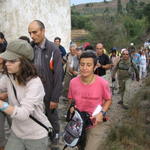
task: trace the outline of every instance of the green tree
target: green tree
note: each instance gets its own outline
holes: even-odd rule
[[[121,2],[121,0],[117,0],[117,14],[123,14],[123,10]]]
[[[146,17],[149,23],[150,23],[150,3],[146,5],[145,6],[143,10],[143,13]]]
[[[137,0],[129,0],[129,1],[126,6],[126,9],[128,13],[133,15],[135,12],[137,5]]]
[[[133,41],[133,42],[138,40],[138,39],[144,35],[146,30],[145,31],[146,27],[146,23],[145,19],[135,19],[134,17],[130,16],[126,16],[123,18],[123,22],[127,35],[127,37],[129,41]]]
[[[82,15],[76,11],[72,11],[71,18],[71,24],[73,29],[82,29],[91,30],[92,26],[92,24],[90,20],[90,17]]]

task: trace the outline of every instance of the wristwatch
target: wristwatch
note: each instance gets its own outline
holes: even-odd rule
[[[8,107],[9,106],[8,103],[4,102],[3,101],[2,108],[1,106],[0,111],[5,111]]]
[[[103,117],[105,117],[107,112],[106,112],[102,110],[100,112],[102,113]]]

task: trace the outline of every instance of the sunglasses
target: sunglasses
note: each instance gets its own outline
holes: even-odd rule
[[[127,54],[124,53],[123,55],[130,55],[126,53]]]

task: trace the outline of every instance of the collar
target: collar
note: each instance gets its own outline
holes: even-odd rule
[[[46,38],[45,37],[43,41],[39,46],[41,49],[45,49]]]

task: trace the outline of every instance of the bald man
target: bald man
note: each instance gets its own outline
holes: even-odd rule
[[[104,51],[105,50],[103,44],[102,43],[98,43],[97,45],[96,43],[96,53],[98,57],[97,60],[98,58],[97,63],[97,69],[95,70],[95,74],[100,75],[98,76],[102,76],[106,75],[106,70],[111,68],[111,63],[109,58],[108,55],[105,54]]]
[[[28,31],[33,41],[32,43],[34,50],[35,55],[34,58],[34,63],[37,69],[39,76],[40,76],[44,86],[45,91],[45,95],[44,100],[46,108],[46,114],[56,133],[56,135],[54,139],[53,138],[53,143],[57,144],[59,135],[60,127],[58,120],[57,105],[58,107],[59,98],[61,94],[62,84],[62,61],[60,51],[58,47],[52,42],[46,39],[45,34],[45,27],[43,23],[39,20],[34,20],[29,24]]]

